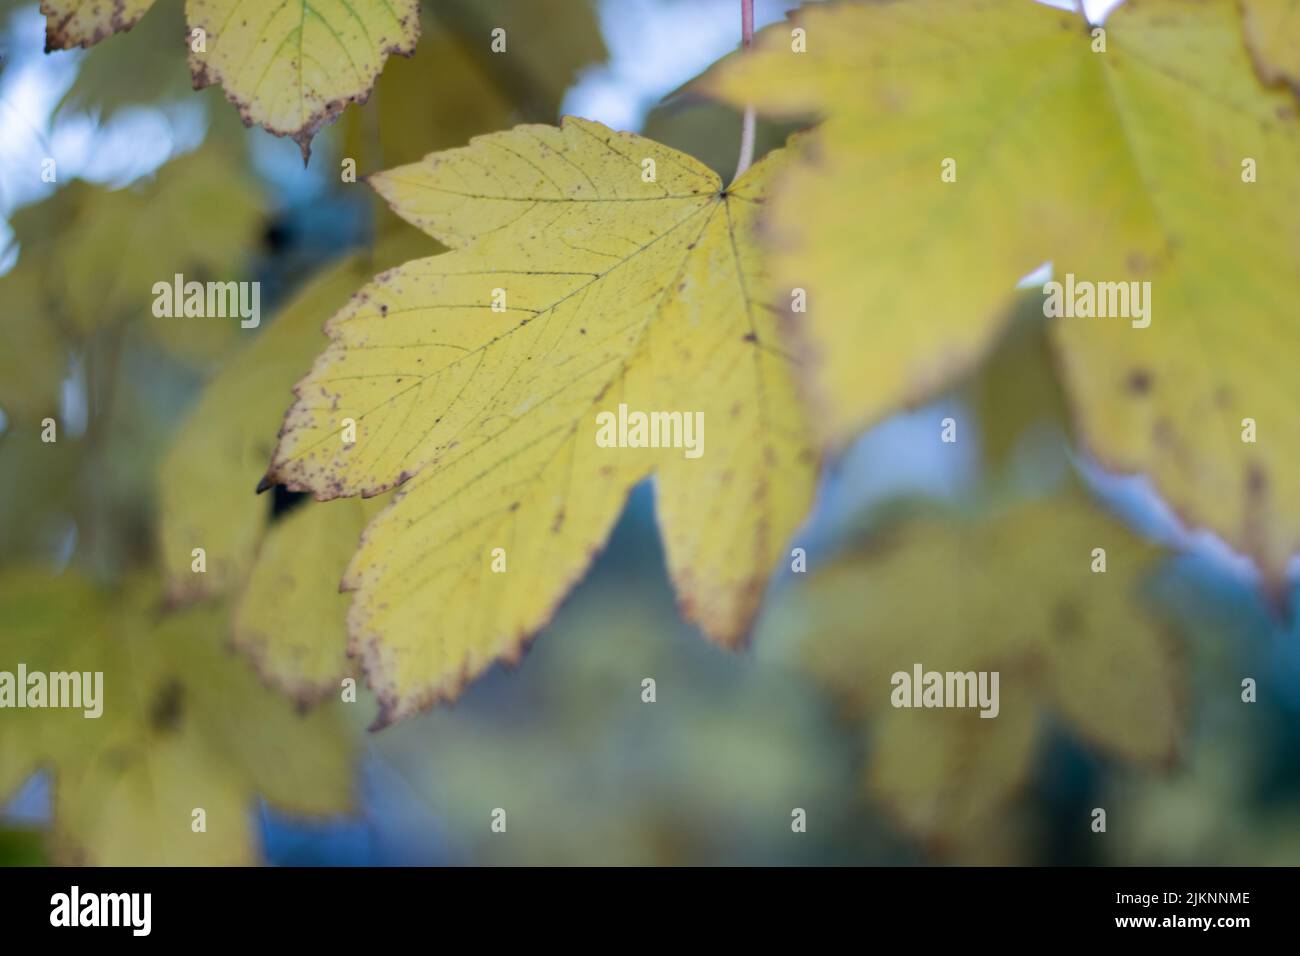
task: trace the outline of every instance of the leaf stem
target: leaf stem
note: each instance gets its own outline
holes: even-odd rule
[[[740,152],[736,171],[733,177],[733,183],[747,171],[752,163],[755,145],[756,125],[756,111],[753,104],[747,104],[743,118]],[[742,48],[747,51],[752,47],[754,30],[754,7],[753,0],[741,0],[742,38]]]

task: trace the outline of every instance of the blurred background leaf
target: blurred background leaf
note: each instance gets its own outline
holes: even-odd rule
[[[6,623],[5,653],[35,672],[101,672],[100,716],[87,718],[83,709],[30,709],[9,711],[0,727],[0,799],[7,797],[34,771],[47,768],[55,778],[51,855],[58,861],[107,865],[250,864],[258,858],[249,816],[257,793],[295,813],[340,814],[352,809],[351,742],[335,712],[323,709],[304,717],[289,701],[259,685],[243,661],[221,644],[225,607],[215,605],[181,615],[157,615],[157,595],[147,584],[133,583],[127,590],[107,595],[74,576],[12,570],[0,577],[0,615]],[[206,831],[192,830],[194,809],[206,811]]]
[[[178,101],[194,95],[187,65],[188,39],[183,3],[155,3],[146,15],[128,31],[114,35],[112,41],[95,44],[84,54],[76,78],[59,103],[59,111],[96,113],[102,120],[108,120],[121,110]],[[208,90],[197,94],[207,100],[222,100],[218,90]]]
[[[871,535],[864,553],[840,558],[813,574],[795,615],[809,622],[808,666],[860,715],[870,719],[871,743],[866,788],[903,827],[941,850],[959,851],[994,819],[1028,780],[1044,719],[1051,713],[1088,744],[1117,757],[1158,767],[1173,762],[1183,719],[1181,660],[1159,624],[1138,602],[1143,579],[1159,561],[1159,553],[1077,493],[1066,492],[974,521],[953,517],[913,521]],[[979,708],[938,710],[897,707],[890,676],[901,671],[911,681],[917,663],[926,671],[999,673],[1000,704],[988,718]],[[1093,548],[1105,548],[1106,572],[1093,573]]]
[[[884,421],[832,462],[813,521],[790,544],[807,549],[810,574],[784,573],[749,653],[729,656],[699,641],[673,609],[653,516],[653,486],[639,489],[594,570],[517,669],[495,669],[454,708],[366,737],[373,701],[344,706],[333,695],[348,671],[336,551],[355,531],[354,504],[254,495],[292,386],[319,350],[324,320],[374,273],[439,249],[394,220],[365,184],[340,181],[340,159],[354,157],[361,176],[518,122],[552,122],[565,110],[645,133],[699,157],[728,180],[736,163],[739,115],[677,92],[738,40],[735,0],[428,1],[416,57],[390,59],[370,100],[323,133],[306,171],[294,145],[242,127],[218,90],[190,93],[177,30],[181,3],[161,4],[131,32],[83,53],[43,54],[36,3],[0,0],[0,576],[63,573],[47,593],[0,609],[0,670],[43,604],[49,632],[75,642],[121,627],[141,646],[169,645],[153,660],[217,679],[194,690],[188,766],[221,765],[212,799],[242,816],[230,854],[274,863],[585,862],[654,863],[1292,863],[1300,859],[1300,649],[1295,612],[1262,605],[1241,562],[1213,539],[1186,535],[1143,482],[1110,478],[1079,456],[1043,337],[1041,302],[1028,292],[987,368],[945,396]],[[952,654],[1015,656],[1023,682],[1003,674],[1003,714],[993,721],[943,711],[895,712],[873,687],[895,658],[945,670],[942,619],[961,580],[983,590],[987,615],[950,624]],[[79,843],[117,852],[95,827],[126,809],[63,805],[48,772],[31,773],[31,743],[0,753],[0,780],[18,795],[0,807],[0,864],[68,859]],[[1085,583],[1110,588],[1111,629],[1089,616],[1075,622],[1097,647],[1083,657],[1050,650],[1056,596],[1079,593],[1064,551],[1092,529],[1124,541],[1135,562]],[[149,292],[179,263],[196,277],[261,281],[263,328],[153,319]],[[320,820],[275,808],[299,795],[267,766],[291,761],[276,742],[297,745],[318,770],[359,790],[354,813]],[[265,680],[347,723],[321,738],[220,723],[270,709],[291,726],[296,702],[262,689]],[[81,789],[113,783],[86,768],[83,719],[58,742]],[[160,761],[173,752],[134,723],[122,746]],[[141,812],[125,818],[146,843],[174,820]],[[194,590],[189,550],[209,541],[209,576]],[[1153,620],[1168,622],[1180,650],[1158,656]],[[760,125],[758,154],[780,143],[794,127]],[[758,2],[760,23],[778,20],[791,2]],[[244,736],[271,749],[235,752],[220,743]],[[1110,832],[1092,834],[1089,812],[1106,807]],[[1179,744],[1173,764],[1149,761],[1175,735]],[[508,54],[490,52],[494,26],[508,29]],[[57,157],[59,181],[42,184],[40,161]],[[1259,703],[1242,703],[1240,681],[1259,680]],[[43,417],[58,419],[58,442],[40,442]],[[490,832],[493,808],[508,810],[508,833]],[[956,419],[959,441],[940,443],[941,420]],[[339,754],[361,755],[355,773],[337,774]],[[807,810],[807,833],[791,832],[793,808]],[[656,703],[641,702],[643,678],[656,679]]]

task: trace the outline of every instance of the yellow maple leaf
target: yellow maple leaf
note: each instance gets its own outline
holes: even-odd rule
[[[1158,563],[1161,553],[1072,490],[972,519],[930,516],[893,526],[857,551],[814,572],[803,591],[796,592],[794,618],[810,622],[803,648],[809,667],[866,720],[872,743],[866,787],[904,830],[951,852],[970,844],[1027,781],[1047,717],[1055,716],[1087,743],[1124,760],[1159,767],[1172,762],[1183,726],[1184,674],[1164,622],[1142,603],[1141,586]],[[925,673],[987,675],[993,707],[972,701],[950,709],[897,705],[898,673],[912,680],[918,667]],[[904,702],[917,703],[923,688],[909,684]],[[1104,572],[1098,570],[1098,549],[1104,549]]]
[[[368,258],[355,254],[336,263],[311,280],[274,318],[256,339],[230,359],[208,385],[175,436],[159,468],[161,507],[159,546],[169,602],[179,603],[237,592],[245,583],[270,519],[270,503],[251,494],[274,447],[273,433],[293,384],[309,366],[325,340],[320,330],[321,316],[337,309],[372,271]],[[204,548],[205,572],[193,572],[194,548]]]
[[[343,582],[355,595],[348,617],[350,638],[382,703],[381,725],[447,698],[496,659],[515,659],[602,546],[632,487],[653,473],[669,571],[686,614],[721,644],[736,645],[746,634],[777,556],[810,504],[816,464],[793,388],[790,361],[776,342],[776,316],[754,296],[763,271],[751,229],[783,153],[770,156],[725,191],[716,175],[684,153],[583,120],[567,117],[562,127],[522,126],[371,178],[396,212],[453,249],[444,255],[407,263],[378,277],[326,325],[332,343],[298,387],[264,485],[279,482],[322,498],[378,494],[405,482],[394,503],[369,525]],[[676,413],[675,447],[600,447],[598,427],[630,414]],[[693,452],[685,427],[703,420]]]
[[[41,0],[41,11],[46,17],[46,52],[79,46],[87,47],[117,32],[131,29],[153,5],[156,0],[65,0]]]
[[[323,345],[322,317],[338,309],[375,269],[406,260],[428,242],[403,223],[404,235],[394,235],[368,254],[353,254],[322,270],[273,316],[264,332],[222,367],[176,434],[157,471],[161,502],[158,539],[169,604],[180,605],[217,596],[230,596],[233,605],[232,632],[235,646],[248,654],[263,678],[306,704],[338,689],[340,678],[351,672],[344,623],[347,599],[339,595],[339,581],[366,520],[385,502],[341,502],[336,506],[309,501],[273,522],[269,502],[252,494],[274,446],[273,431],[295,384]],[[203,571],[195,571],[194,551],[203,548]]]
[[[257,795],[292,812],[316,815],[346,813],[352,804],[351,762],[354,740],[337,714],[323,708],[304,716],[290,701],[264,688],[246,663],[223,646],[227,609],[217,602],[185,613],[159,616],[154,588],[140,580],[109,596],[76,576],[51,577],[36,571],[8,570],[0,578],[0,617],[5,623],[0,662],[0,698],[7,701],[0,724],[0,800],[9,797],[32,773],[45,768],[55,776],[51,852],[58,861],[106,865],[249,865],[259,857],[250,816]],[[75,673],[81,676],[79,707],[61,692],[56,708],[51,675]],[[22,693],[27,706],[17,710],[5,694]],[[35,688],[44,683],[43,707],[33,707]],[[195,830],[200,809],[206,830]]]
[[[353,499],[329,503],[313,502],[297,507],[268,528],[235,609],[232,632],[234,646],[249,655],[262,677],[304,703],[313,702],[339,689],[341,679],[353,670],[347,654],[345,624],[348,596],[340,593],[339,582],[367,520],[378,508]]]
[[[1145,316],[1053,317],[1052,333],[1083,440],[1105,467],[1146,473],[1185,521],[1211,530],[1256,559],[1274,593],[1280,592],[1288,557],[1300,547],[1300,408],[1293,389],[1300,326],[1295,309],[1300,240],[1292,212],[1300,206],[1300,132],[1290,94],[1261,86],[1247,58],[1240,17],[1232,0],[1185,4],[1164,0],[1124,4],[1111,15],[1102,38],[1077,15],[1032,3],[917,0],[808,7],[791,23],[766,30],[752,53],[723,64],[703,85],[726,101],[782,114],[813,113],[826,118],[808,140],[807,159],[781,180],[769,209],[774,295],[805,287],[809,308],[792,325],[807,361],[817,419],[829,440],[840,441],[908,402],[931,395],[983,357],[1010,315],[1017,279],[1051,259],[1057,280],[1115,284],[1147,302]]]
[[[418,0],[351,0],[335,4],[312,3],[307,0],[287,0],[283,3],[249,4],[239,0],[186,0],[189,34],[175,41],[188,43],[190,70],[196,90],[218,82],[247,125],[258,124],[274,134],[294,138],[307,159],[313,134],[351,103],[366,98],[389,53],[411,54],[419,37]],[[114,33],[129,29],[152,8],[154,0],[42,0],[41,7],[47,18],[46,51],[91,45]]]

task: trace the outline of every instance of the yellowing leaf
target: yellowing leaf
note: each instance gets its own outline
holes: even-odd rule
[[[561,128],[524,125],[371,179],[397,212],[454,250],[383,273],[327,324],[331,345],[297,388],[267,479],[326,498],[377,494],[406,482],[395,502],[369,526],[343,583],[357,592],[349,613],[349,634],[383,706],[382,724],[447,698],[496,659],[515,659],[602,546],[633,484],[654,473],[670,575],[687,614],[724,645],[739,643],[757,609],[769,571],[809,504],[816,466],[793,390],[790,362],[776,342],[775,316],[753,295],[762,277],[751,229],[781,154],[767,158],[725,193],[716,175],[686,155],[570,117]],[[598,414],[617,415],[621,404],[631,412],[674,412],[706,422],[698,458],[682,447],[601,447],[597,443]],[[345,441],[349,421],[355,423],[355,442]]]
[[[208,386],[171,445],[159,471],[161,514],[159,544],[169,600],[179,602],[229,593],[243,586],[270,518],[270,502],[253,494],[274,446],[273,435],[294,382],[309,368],[324,341],[322,317],[337,309],[370,273],[371,263],[357,254],[336,264],[308,283],[250,344],[230,360]],[[378,255],[382,262],[398,261],[413,245],[408,237],[381,248]],[[192,570],[194,548],[204,548],[206,570],[199,574]]]
[[[978,846],[981,832],[995,822],[1030,775],[1041,739],[1040,721],[1033,697],[1014,685],[1001,691],[1001,724],[995,727],[967,711],[889,711],[880,715],[870,731],[871,751],[865,777],[866,791],[883,807],[894,826],[922,840],[936,853],[965,859],[967,846]]]
[[[350,672],[345,625],[348,596],[339,592],[339,581],[358,542],[368,514],[379,509],[364,509],[360,502],[350,500],[333,503],[310,502],[296,508],[269,527],[234,615],[234,645],[250,656],[265,679],[302,701],[313,701],[340,687],[340,679]]]
[[[196,88],[219,82],[248,125],[255,123],[275,134],[293,137],[307,158],[315,131],[342,111],[348,103],[364,100],[390,53],[411,54],[419,37],[418,0],[340,0],[334,3],[313,3],[303,0],[240,9],[243,0],[187,0],[189,27],[207,31],[207,52],[190,51],[189,60]]]
[[[797,605],[812,623],[805,647],[810,668],[870,721],[872,746],[867,787],[905,830],[952,849],[971,841],[1027,780],[1046,716],[1055,715],[1088,744],[1126,760],[1159,766],[1171,762],[1182,730],[1183,667],[1162,625],[1140,602],[1140,587],[1159,559],[1159,552],[1076,493],[1062,493],[973,521],[924,519],[893,528],[880,543],[814,573]],[[912,676],[918,663],[924,672],[998,672],[998,705],[995,717],[981,717],[978,706],[952,709],[894,707],[894,673]],[[1095,548],[1105,549],[1105,573],[1094,573]]]
[[[390,53],[411,54],[419,37],[418,0],[338,0],[334,2],[291,1],[251,5],[241,0],[186,0],[189,32],[174,42],[188,44],[190,69],[195,89],[219,83],[248,126],[256,123],[276,135],[293,137],[307,158],[314,133],[352,102],[365,99]],[[153,0],[42,0],[47,19],[46,51],[91,45],[115,32],[129,29],[153,6]]]
[[[47,768],[54,776],[52,855],[59,861],[106,865],[249,865],[258,857],[250,818],[257,795],[291,811],[308,814],[339,814],[351,808],[350,739],[336,715],[322,709],[305,717],[288,700],[263,688],[247,664],[222,646],[227,610],[219,604],[159,619],[152,590],[138,583],[110,597],[75,577],[52,578],[30,571],[10,571],[0,578],[0,616],[6,623],[0,646],[0,671],[36,673],[103,672],[97,718],[85,717],[86,708],[6,709],[0,723],[0,799],[8,796],[34,771]],[[204,810],[206,832],[194,832],[195,809]]]
[[[1285,82],[1300,92],[1300,2],[1296,0],[1240,0],[1245,26],[1245,34],[1256,67],[1261,77],[1268,83]]]
[[[154,0],[41,0],[40,9],[46,17],[46,52],[89,46],[114,33],[131,29],[154,4]]]
[[[1187,4],[1164,0],[1125,3],[1108,19],[1103,53],[1077,15],[1032,3],[916,1],[812,6],[799,16],[808,52],[793,53],[787,25],[766,31],[753,55],[735,58],[705,82],[719,96],[780,113],[813,112],[827,117],[808,142],[807,161],[784,178],[770,208],[775,295],[785,302],[795,286],[808,290],[808,311],[793,323],[812,370],[813,393],[827,437],[841,440],[905,403],[927,396],[982,357],[1008,317],[1016,280],[1049,259],[1058,278],[1094,283],[1150,283],[1148,328],[1139,315],[1052,319],[1052,330],[1084,441],[1107,468],[1148,473],[1164,496],[1191,525],[1207,527],[1255,558],[1276,590],[1300,541],[1300,407],[1294,387],[1300,324],[1295,307],[1300,240],[1293,213],[1300,205],[1300,132],[1290,94],[1261,87],[1247,58],[1239,15],[1231,0]],[[1258,442],[1243,442],[1243,418],[1258,423]]]

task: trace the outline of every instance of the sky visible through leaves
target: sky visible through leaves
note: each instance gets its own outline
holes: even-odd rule
[[[1156,863],[1300,862],[1300,600],[1296,294],[1290,210],[1300,198],[1300,89],[1291,78],[1281,0],[1087,2],[1110,47],[1097,54],[1073,1],[758,2],[756,49],[740,56],[736,0],[430,0],[352,5],[349,16],[231,22],[229,0],[158,0],[129,31],[75,0],[34,3],[0,0],[0,578],[0,668],[92,669],[130,697],[103,722],[0,709],[0,863]],[[1155,277],[1153,329],[1044,316],[1043,283],[1066,275]],[[258,291],[257,319],[160,315],[155,283],[181,275]],[[700,443],[638,448],[621,422],[605,447],[598,412],[677,411]],[[926,670],[1000,675],[1000,700],[930,709],[919,686]],[[732,183],[746,106],[757,107],[757,162]],[[208,51],[179,44],[196,24],[212,29]]]

